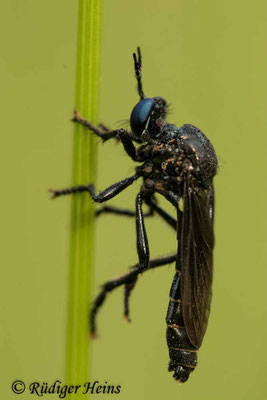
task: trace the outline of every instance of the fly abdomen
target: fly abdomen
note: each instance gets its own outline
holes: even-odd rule
[[[167,330],[166,334],[169,351],[170,360],[169,365],[169,371],[174,371],[173,377],[180,382],[186,382],[191,372],[193,371],[197,364],[197,348],[193,346],[188,337],[184,324],[182,312],[182,305],[180,293],[180,280],[181,272],[177,271],[173,280],[170,292],[170,299],[166,318],[167,326]]]

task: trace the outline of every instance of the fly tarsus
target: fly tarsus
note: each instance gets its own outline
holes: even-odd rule
[[[85,118],[81,117],[79,112],[76,110],[74,110],[74,115],[71,120],[72,122],[77,123],[83,126],[94,133],[96,135],[104,142],[110,139],[115,138],[119,140],[117,136],[120,131],[121,130],[111,130],[109,131],[107,127],[105,125],[101,124],[97,127],[95,125]]]

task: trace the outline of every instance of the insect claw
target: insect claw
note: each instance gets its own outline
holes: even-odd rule
[[[80,112],[79,114],[78,110],[74,109],[74,114],[72,118],[71,119],[72,122],[76,122],[80,120],[81,119],[80,116]]]
[[[123,315],[125,320],[129,323],[131,322],[131,320],[129,316],[125,314]]]
[[[97,339],[99,336],[96,332],[90,332],[90,338],[93,340]]]
[[[56,190],[55,190],[51,188],[50,189],[49,187],[48,192],[52,193],[51,197],[49,198],[52,200],[56,198],[57,197],[57,193]]]

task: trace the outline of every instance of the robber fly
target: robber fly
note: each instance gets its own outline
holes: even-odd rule
[[[107,213],[135,217],[136,225],[138,263],[132,267],[129,272],[118,278],[106,282],[93,303],[90,316],[90,327],[92,335],[96,334],[96,316],[108,293],[120,286],[124,285],[124,315],[129,321],[129,298],[140,274],[154,268],[176,262],[176,269],[170,292],[170,297],[166,319],[167,325],[167,342],[169,350],[169,371],[174,371],[173,377],[178,381],[185,382],[197,364],[197,352],[200,347],[207,327],[212,293],[213,258],[214,236],[213,230],[214,210],[214,199],[213,178],[216,174],[217,166],[217,159],[213,146],[203,133],[193,125],[186,124],[179,128],[166,122],[168,105],[162,97],[147,98],[144,94],[141,77],[142,62],[140,48],[137,48],[137,54],[133,53],[135,73],[140,100],[132,110],[130,118],[130,132],[124,129],[109,130],[101,124],[98,128],[75,112],[73,121],[86,127],[104,141],[115,138],[121,142],[125,151],[132,160],[141,164],[136,167],[134,175],[126,178],[97,193],[93,184],[83,185],[61,190],[52,190],[53,197],[87,191],[95,202],[104,203],[117,195],[141,177],[142,185],[136,197],[135,211],[106,206],[96,211],[96,215]],[[149,246],[144,221],[144,216],[150,216],[159,215],[167,224],[177,232],[178,252],[169,256],[150,260]],[[162,195],[176,208],[178,221],[157,204],[156,194]],[[143,213],[143,203],[148,206],[148,213]]]

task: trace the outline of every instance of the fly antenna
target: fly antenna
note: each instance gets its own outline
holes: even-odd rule
[[[142,65],[142,59],[140,47],[137,47],[137,56],[136,53],[133,53],[134,62],[135,74],[137,81],[137,85],[138,93],[140,97],[140,99],[144,99],[145,97],[143,90],[141,77]]]

